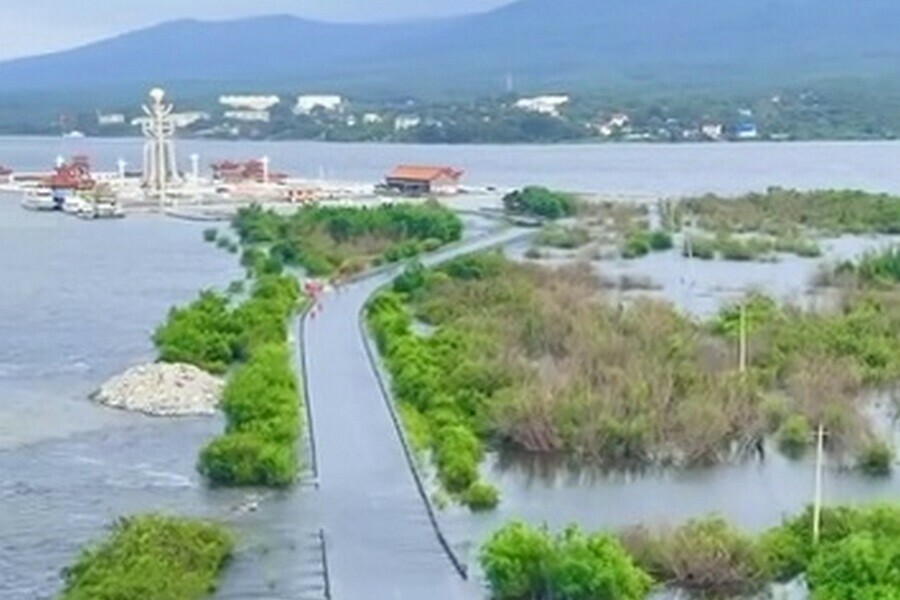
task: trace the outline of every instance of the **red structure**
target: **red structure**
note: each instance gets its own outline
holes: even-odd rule
[[[53,173],[43,181],[44,185],[53,189],[61,189],[76,190],[80,191],[93,189],[96,183],[91,174],[89,157],[83,155],[73,156],[71,161],[58,166]]]
[[[248,182],[265,183],[265,168],[263,161],[254,159],[242,162],[227,160],[214,163],[212,165],[215,180],[221,182],[234,184]],[[287,178],[287,174],[283,173],[270,171],[268,175],[268,181],[271,183],[281,183]]]
[[[404,195],[417,196],[433,193],[442,194],[458,194],[460,181],[464,173],[462,170],[447,166],[399,165],[385,177],[385,186],[388,190],[400,193]]]

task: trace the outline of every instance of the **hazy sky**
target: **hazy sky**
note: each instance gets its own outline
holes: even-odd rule
[[[433,0],[3,0],[0,6],[0,59],[53,51],[166,20],[186,17],[225,18],[285,12],[316,19],[363,21],[415,18],[486,10],[507,3],[511,0],[452,0],[448,2]]]

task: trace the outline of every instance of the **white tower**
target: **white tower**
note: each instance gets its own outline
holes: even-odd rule
[[[143,183],[149,194],[159,196],[161,205],[165,203],[166,193],[170,185],[180,183],[173,142],[176,126],[171,116],[174,109],[173,105],[164,103],[165,91],[159,88],[155,88],[149,92],[149,103],[142,107],[148,118],[142,125],[143,134],[147,139],[144,149],[144,166]]]
[[[190,157],[192,168],[192,178],[194,186],[199,185],[200,177],[200,155],[196,153],[192,153]]]

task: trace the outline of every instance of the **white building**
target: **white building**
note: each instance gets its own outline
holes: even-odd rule
[[[230,110],[223,113],[225,119],[244,122],[270,122],[271,118],[270,112],[266,110]]]
[[[567,95],[545,95],[529,98],[524,98],[520,99],[515,103],[515,107],[521,110],[554,116],[559,116],[559,112],[561,108],[570,102],[570,97]]]
[[[304,114],[308,115],[317,109],[333,112],[341,110],[344,102],[343,98],[338,95],[299,95],[297,99],[293,112],[298,115]]]
[[[395,131],[405,131],[417,127],[422,123],[422,119],[416,115],[400,115],[395,118],[394,125]]]
[[[210,115],[206,112],[194,111],[188,112],[174,113],[169,116],[177,128],[182,128],[187,127],[201,121],[206,121],[210,119]],[[150,121],[148,117],[138,117],[131,120],[131,125],[136,126],[142,126]]]
[[[98,111],[97,116],[97,121],[99,126],[111,126],[124,125],[126,122],[126,118],[124,114],[120,113],[103,114]]]
[[[364,114],[362,118],[363,123],[368,125],[372,125],[381,123],[385,120],[382,116],[376,113],[369,112]]]
[[[233,110],[244,111],[267,111],[281,102],[280,97],[275,95],[224,95],[219,98],[220,104]]]
[[[708,123],[701,126],[701,133],[704,138],[715,141],[723,139],[725,134],[725,128],[723,124],[719,123]]]

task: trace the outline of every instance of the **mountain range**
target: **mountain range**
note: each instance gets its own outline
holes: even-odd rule
[[[900,3],[895,0],[521,0],[487,13],[440,20],[366,24],[321,23],[283,15],[218,22],[190,20],[173,21],[62,52],[0,63],[0,93],[18,93],[36,90],[142,90],[149,86],[240,86],[249,91],[270,89],[382,94],[499,93],[511,78],[523,90],[598,88],[609,86],[654,86],[770,84],[832,78],[900,76],[900,37],[895,32],[900,19]]]

